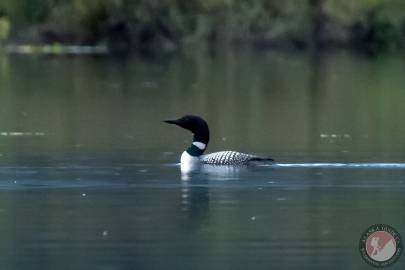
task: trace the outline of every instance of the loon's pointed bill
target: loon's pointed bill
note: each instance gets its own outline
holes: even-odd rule
[[[163,122],[170,124],[176,124],[177,126],[178,122],[178,119],[166,119],[168,120],[163,120]]]
[[[193,141],[190,147],[185,150],[182,155],[180,160],[182,165],[188,165],[193,168],[197,164],[224,165],[246,165],[251,163],[264,162],[271,162],[275,160],[265,157],[261,157],[254,155],[242,153],[234,151],[224,151],[212,153],[207,155],[203,155],[204,151],[205,151],[209,141],[209,130],[207,122],[202,117],[191,115],[186,115],[178,119],[164,120],[164,123],[175,124],[192,132],[194,135]]]

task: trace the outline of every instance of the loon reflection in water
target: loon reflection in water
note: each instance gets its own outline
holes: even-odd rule
[[[242,153],[234,151],[224,151],[216,152],[204,155],[203,154],[207,147],[209,142],[209,130],[207,122],[199,116],[190,115],[186,115],[178,119],[172,120],[165,120],[164,122],[177,125],[192,132],[194,136],[192,144],[182,154],[180,159],[182,172],[188,172],[200,170],[202,164],[211,165],[217,165],[236,166],[254,164],[258,163],[273,162],[273,159],[265,157],[260,157],[255,155]]]

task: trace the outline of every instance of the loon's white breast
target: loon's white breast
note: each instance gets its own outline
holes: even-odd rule
[[[200,168],[199,167],[201,162],[200,161],[200,156],[194,156],[189,154],[186,149],[182,154],[180,159],[181,167],[181,171],[184,173],[195,171]],[[206,144],[199,142],[193,142],[194,147],[195,146],[202,151],[204,151],[206,147]]]

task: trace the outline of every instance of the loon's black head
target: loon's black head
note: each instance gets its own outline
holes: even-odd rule
[[[200,117],[198,116],[190,115],[186,115],[178,119],[172,120],[164,120],[164,122],[177,125],[192,132],[194,135],[193,141],[196,142],[201,142],[207,145],[208,145],[209,139],[209,129],[206,121]]]

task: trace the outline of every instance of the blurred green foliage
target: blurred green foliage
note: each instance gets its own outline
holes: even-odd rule
[[[0,17],[0,44],[5,40],[7,39],[9,34],[10,28],[10,24],[9,20],[5,17]]]
[[[18,41],[21,36],[45,43],[54,42],[82,44],[94,44],[106,42],[119,47],[135,46],[176,48],[182,44],[201,42],[253,42],[261,44],[276,45],[308,46],[317,41],[323,46],[334,45],[351,45],[377,50],[399,48],[404,46],[405,20],[405,1],[401,0],[265,0],[20,0],[1,0],[0,5],[0,16],[9,18],[12,26],[12,37]],[[35,34],[30,35],[22,34],[25,30],[33,27],[37,28]],[[0,30],[0,37],[5,37],[4,25]]]

